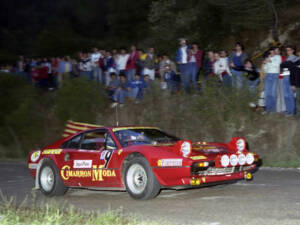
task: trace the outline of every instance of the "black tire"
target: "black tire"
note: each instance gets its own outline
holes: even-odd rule
[[[132,159],[131,159],[125,169],[124,177],[124,181],[126,188],[127,192],[129,193],[132,198],[137,199],[144,200],[151,199],[157,196],[161,189],[160,185],[152,171],[152,170],[147,160],[143,157],[136,157]]]
[[[38,180],[40,189],[43,194],[47,196],[55,196],[64,195],[68,189],[64,184],[61,179],[59,172],[55,164],[50,160],[48,159],[43,162],[39,171]]]

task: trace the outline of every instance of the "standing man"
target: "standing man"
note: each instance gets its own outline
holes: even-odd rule
[[[278,84],[280,69],[281,60],[281,56],[275,54],[275,52],[273,48],[271,48],[268,53],[268,55],[264,62],[264,70],[266,73],[265,83],[264,88],[266,104],[266,110],[268,113],[272,112],[276,112],[277,98]]]
[[[144,61],[144,66],[143,75],[149,75],[149,78],[152,80],[156,79],[155,78],[155,68],[156,60],[156,56],[154,52],[154,48],[152,47],[149,48]]]
[[[103,83],[102,73],[102,69],[99,67],[99,63],[98,63],[100,58],[102,57],[100,52],[99,52],[97,48],[95,48],[94,47],[93,52],[90,57],[91,57],[92,70],[93,76],[93,77],[96,81],[98,83],[102,82]]]
[[[242,75],[243,73],[243,71],[239,70],[239,68],[243,68],[244,65],[246,60],[248,57],[246,53],[244,52],[244,48],[242,44],[240,42],[236,42],[235,46],[235,50],[231,53],[230,58],[230,64],[232,74],[233,82],[233,87],[238,88],[236,89],[241,89],[244,82],[244,79]]]
[[[192,43],[192,48],[187,52],[189,52],[188,59],[188,69],[189,77],[191,78],[193,85],[195,91],[198,91],[199,89],[197,81],[198,81],[198,73],[202,65],[202,59],[203,53],[202,51],[198,49],[198,45],[194,43],[193,45]]]
[[[189,92],[190,88],[189,82],[188,65],[188,50],[189,48],[187,44],[186,43],[186,39],[182,38],[178,40],[180,41],[179,42],[180,46],[177,50],[175,58],[176,63],[179,65],[179,70],[181,74],[181,82],[186,92]]]
[[[292,96],[293,98],[293,93],[287,94],[289,93],[289,86],[291,83],[292,87],[291,85],[292,90],[296,92],[296,116],[300,117],[300,59],[295,55],[296,49],[292,46],[287,46],[286,49],[287,56],[286,61],[287,66],[290,74],[289,79],[290,77],[290,83],[285,84],[285,88],[287,89],[286,93],[287,92],[285,96],[289,97],[290,96],[290,100],[292,100],[291,98]],[[290,104],[293,104],[294,102],[291,103],[289,100]]]
[[[139,57],[139,53],[137,51],[135,46],[133,44],[130,49],[131,51],[129,56],[128,59],[126,67],[127,75],[127,80],[129,81],[133,80],[134,76],[135,78],[136,70],[136,63]]]

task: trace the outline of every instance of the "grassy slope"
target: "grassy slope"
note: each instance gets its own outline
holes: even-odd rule
[[[131,124],[156,126],[180,137],[194,140],[227,142],[234,136],[243,136],[247,139],[250,149],[258,154],[263,158],[265,165],[289,166],[300,167],[300,150],[298,146],[298,139],[300,131],[299,119],[286,117],[278,114],[263,116],[251,110],[248,105],[249,101],[256,101],[256,96],[252,96],[246,91],[223,91],[216,83],[212,83],[210,87],[205,88],[203,94],[197,95],[180,93],[172,96],[165,91],[160,91],[158,82],[154,85],[153,89],[140,104],[126,103],[125,107],[117,110],[110,108],[105,96],[101,92],[101,87],[97,87],[82,80],[73,80],[66,83],[64,88],[58,92],[52,93],[48,92],[37,94],[25,96],[19,101],[19,97],[8,99],[14,102],[11,112],[0,121],[3,125],[0,137],[0,146],[1,158],[19,158],[26,157],[29,151],[44,146],[61,137],[65,121],[71,119],[78,121],[96,123],[104,125],[115,125],[117,114],[120,125],[127,125]],[[13,132],[8,132],[8,128]]]

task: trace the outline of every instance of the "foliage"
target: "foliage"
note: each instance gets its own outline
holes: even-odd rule
[[[222,15],[221,11],[207,3],[207,1],[197,1],[191,0],[183,2],[171,0],[159,0],[157,1],[153,1],[150,13],[149,14],[149,20],[151,24],[152,34],[156,41],[156,45],[162,49],[166,49],[170,51],[175,48],[177,44],[176,40],[183,37],[188,39],[189,43],[196,42],[200,45],[201,48],[205,48],[213,44],[218,45],[218,41],[225,33],[227,27],[221,26]]]
[[[1,157],[6,158],[21,158],[27,156],[28,152],[35,148],[39,148],[53,141],[60,136],[62,132],[62,128],[67,120],[71,119],[79,121],[95,122],[97,116],[102,113],[106,107],[107,101],[102,89],[94,83],[79,79],[69,80],[65,80],[64,86],[56,93],[44,92],[29,85],[27,81],[16,75],[8,74],[0,74],[0,92],[1,96],[0,101],[0,129]]]
[[[39,112],[38,101],[39,95],[38,91],[33,89],[25,80],[17,76],[10,74],[0,74],[0,92],[1,96],[0,101],[0,140],[3,145],[9,145],[14,144],[15,146],[14,150],[10,151],[6,157],[22,157],[26,155],[24,149],[34,145],[35,141],[39,139],[43,133],[41,130],[43,118]]]
[[[58,118],[63,122],[65,122],[70,119],[76,121],[85,121],[91,123],[95,122],[95,119],[98,114],[101,113],[107,104],[107,98],[103,92],[103,86],[97,86],[97,84],[93,82],[90,82],[84,79],[79,78],[77,79],[73,79],[65,80],[63,87],[58,91],[57,96],[55,112]]]
[[[35,44],[35,52],[40,56],[64,56],[73,54],[79,51],[89,51],[92,47],[93,42],[88,42],[76,33],[72,29],[68,23],[60,22],[60,25],[46,27],[38,36],[37,40]]]

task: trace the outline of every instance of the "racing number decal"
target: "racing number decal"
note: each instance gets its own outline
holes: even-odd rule
[[[107,166],[113,154],[113,150],[105,150],[101,153],[100,160],[105,160],[104,168],[107,168]]]

